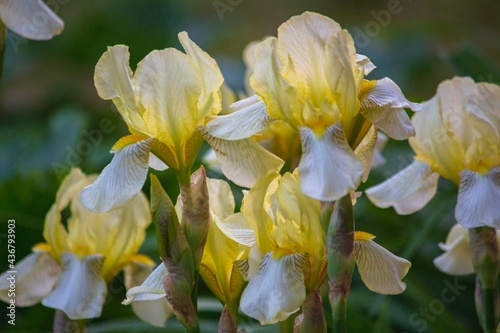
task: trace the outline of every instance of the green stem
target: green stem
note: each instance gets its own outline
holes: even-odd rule
[[[328,231],[327,242],[328,275],[329,279],[329,299],[332,309],[333,325],[332,332],[339,333],[346,332],[347,301],[355,263],[354,260],[354,223],[351,196],[348,194],[335,203],[334,210],[330,220]]]
[[[293,313],[295,314],[291,314],[286,320],[282,321],[279,322],[279,332],[282,333],[289,333],[294,331],[294,324],[297,313]]]
[[[86,331],[85,324],[85,320],[71,320],[64,312],[60,310],[56,310],[54,318],[53,328],[55,333],[85,333]]]
[[[498,277],[500,269],[500,265],[498,245],[495,228],[481,227],[469,229],[469,240],[471,249],[473,266],[477,275],[476,292],[476,306],[478,314],[484,333],[495,333],[499,322],[500,308]]]

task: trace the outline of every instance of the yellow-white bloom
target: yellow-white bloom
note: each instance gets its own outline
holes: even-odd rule
[[[380,207],[393,206],[399,214],[410,214],[422,208],[435,194],[439,175],[449,179],[459,186],[459,191],[455,214],[458,223],[467,228],[486,226],[500,228],[500,150],[500,87],[490,83],[475,83],[471,78],[454,78],[440,84],[434,97],[425,103],[424,109],[413,117],[412,121],[416,129],[416,137],[410,139],[410,143],[416,154],[414,162],[398,174],[381,184],[366,191],[370,200]]]
[[[472,258],[469,240],[469,229],[457,224],[451,228],[444,244],[440,242],[439,247],[446,252],[434,259],[433,264],[440,270],[445,273],[452,275],[466,275],[475,273],[472,262]],[[497,240],[500,243],[500,230],[496,230]]]
[[[50,9],[42,0],[0,0],[0,26],[2,22],[10,29],[26,38],[36,40],[46,40],[50,39],[54,36],[60,34],[64,28],[64,22],[54,13]]]
[[[302,155],[299,167],[302,189],[308,196],[325,201],[333,201],[354,190],[364,177],[366,167],[353,151],[367,134],[373,124],[395,139],[404,139],[414,134],[413,125],[403,109],[407,107],[417,110],[420,106],[406,100],[397,85],[388,78],[372,81],[363,79],[374,67],[367,57],[356,54],[352,37],[334,21],[319,14],[307,12],[301,15],[293,17],[278,28],[278,37],[268,37],[253,47],[254,57],[249,85],[257,93],[232,105],[236,112],[213,118],[206,127],[210,135],[227,140],[242,140],[260,132],[276,121],[284,121],[299,133],[302,149]]]
[[[258,181],[245,197],[241,209],[241,213],[234,214],[221,223],[217,221],[220,228],[226,235],[242,245],[251,246],[248,258],[237,262],[238,266],[249,282],[241,298],[241,310],[246,314],[257,319],[263,324],[274,323],[285,319],[300,308],[307,294],[320,287],[326,278],[325,237],[320,221],[320,202],[307,196],[301,191],[298,174],[287,173],[281,177],[277,174],[272,174]],[[370,290],[385,294],[394,294],[402,292],[406,285],[400,281],[408,271],[410,263],[404,259],[395,256],[371,240],[375,236],[362,232],[355,232],[355,257],[362,279]]]
[[[64,311],[70,319],[81,319],[99,317],[107,294],[107,283],[124,268],[126,273],[126,283],[140,283],[137,276],[131,276],[132,273],[140,275],[150,271],[154,263],[148,258],[137,253],[145,238],[145,230],[151,222],[147,198],[141,193],[137,194],[126,207],[107,213],[98,214],[90,211],[81,204],[80,195],[83,188],[95,180],[96,176],[86,176],[78,169],[72,169],[70,173],[63,181],[57,193],[55,202],[46,216],[43,235],[47,243],[39,244],[33,248],[33,253],[21,261],[17,266],[18,273],[16,306],[31,306],[41,301],[43,305]],[[0,299],[8,302],[6,281],[4,272],[0,285]],[[69,206],[71,212],[66,228],[62,221],[62,212]]]
[[[225,142],[211,136],[202,129],[210,117],[221,112],[221,89],[223,78],[215,60],[190,40],[186,32],[181,32],[179,39],[186,52],[185,54],[173,48],[153,51],[140,62],[134,74],[129,66],[129,54],[128,47],[121,45],[110,47],[103,55],[96,66],[94,80],[99,96],[114,103],[127,125],[131,134],[119,140],[112,149],[114,156],[110,164],[105,168],[96,182],[83,191],[82,198],[85,205],[95,211],[107,211],[125,205],[135,193],[140,191],[147,177],[148,167],[163,170],[168,167],[174,170],[181,181],[186,181],[191,172],[191,168],[203,141],[203,135],[220,157],[223,171],[229,178],[243,185],[255,181],[255,176],[281,168],[282,162],[249,139],[236,142]],[[245,172],[241,171],[241,165],[249,165]]]

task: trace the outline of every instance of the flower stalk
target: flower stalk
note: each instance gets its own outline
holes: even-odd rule
[[[498,280],[500,265],[498,244],[495,229],[489,227],[469,228],[469,237],[472,256],[472,262],[477,275],[476,286],[476,306],[480,322],[485,333],[491,333],[495,332],[500,318],[500,298]]]
[[[332,332],[346,332],[347,301],[355,263],[354,252],[354,222],[351,197],[348,193],[347,195],[336,201],[328,229],[327,240],[328,275],[329,281],[329,299],[332,309],[332,315],[333,321]]]
[[[309,293],[306,298],[302,307],[302,311],[303,317],[300,327],[299,333],[327,333],[327,327],[324,315],[322,303],[321,295],[318,289],[316,289]]]

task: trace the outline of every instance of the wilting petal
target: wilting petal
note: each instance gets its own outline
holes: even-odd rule
[[[29,255],[16,264],[15,269],[16,273],[10,273],[7,271],[0,275],[0,299],[4,302],[9,303],[11,298],[8,295],[11,282],[15,285],[15,305],[20,307],[31,306],[37,304],[43,298],[49,294],[57,281],[61,271],[58,264],[52,257],[49,252],[43,251],[37,251]],[[14,275],[12,282],[7,279]]]
[[[406,99],[398,86],[389,78],[385,78],[380,80],[369,82],[373,85],[362,93],[360,97],[361,103],[361,113],[377,127],[383,131],[389,136],[398,140],[402,140],[415,135],[415,131],[410,119],[403,108],[410,108],[414,111],[418,111],[423,107],[419,104],[410,102]]]
[[[452,275],[466,275],[474,273],[474,271],[470,249],[469,240],[469,230],[456,223],[450,231],[446,239],[445,244],[440,243],[439,246],[445,253],[435,258],[433,262],[436,267],[443,272]]]
[[[372,291],[382,294],[397,294],[402,293],[405,289],[407,285],[400,280],[408,273],[411,263],[405,259],[396,256],[381,246],[371,240],[355,240],[355,247],[354,251],[355,255],[355,260],[361,277],[366,286]]]
[[[385,208],[393,206],[397,213],[403,215],[411,214],[423,208],[432,198],[436,193],[439,175],[431,170],[428,165],[419,161],[414,161],[413,163],[392,177],[380,184],[366,190],[367,197],[378,207]]]
[[[132,302],[132,309],[136,315],[144,321],[156,327],[164,327],[167,319],[172,314],[172,310],[165,297],[163,297],[155,300]],[[125,282],[125,287],[129,290],[134,287],[141,285],[148,277],[152,272],[151,265],[144,262],[138,262],[132,261],[124,268]]]
[[[263,259],[259,270],[250,280],[248,285],[243,292],[240,305],[242,312],[258,320],[263,324],[272,324],[286,319],[291,314],[297,311],[305,300],[306,294],[303,269],[306,262],[306,255],[302,254],[296,254],[286,255],[278,259],[272,258],[272,253],[268,253]]]
[[[326,201],[334,201],[346,194],[354,190],[360,183],[364,168],[361,162],[351,149],[346,141],[342,124],[338,123],[327,129],[323,136],[318,139],[310,129],[305,127],[300,128],[301,141],[303,153],[299,165],[299,171],[301,187],[305,194],[315,199]]]
[[[272,122],[272,118],[268,116],[265,103],[256,95],[252,96],[232,104],[230,107],[236,111],[229,114],[216,117],[209,121],[205,128],[212,136],[223,139],[230,140],[238,140],[251,137],[253,135],[263,130]]]
[[[134,287],[128,290],[126,294],[126,299],[121,303],[126,305],[130,304],[135,301],[146,301],[157,300],[165,297],[166,295],[163,284],[167,271],[164,264],[160,264],[146,279],[140,286]]]
[[[146,179],[148,170],[150,148],[155,139],[150,138],[134,143],[130,144],[116,151],[114,156],[110,164],[104,168],[102,172],[94,183],[84,188],[81,195],[82,203],[91,210],[97,212],[106,212],[124,205],[132,199],[141,189]]]
[[[0,17],[7,27],[25,38],[36,40],[46,40],[50,39],[54,36],[60,34],[64,28],[64,22],[54,13],[50,9],[42,0],[2,0],[0,3]]]
[[[485,176],[469,170],[462,170],[460,174],[460,182],[457,205],[455,211],[455,216],[458,223],[467,228],[472,228],[484,226],[488,226],[496,229],[500,229],[500,166],[496,166],[489,171]]]
[[[210,135],[204,128],[200,128],[204,138],[211,145],[221,163],[221,169],[226,177],[238,185],[245,187],[252,187],[257,180],[273,172],[278,172],[285,162],[266,150],[253,140],[249,138],[248,139],[229,141],[216,138]]]
[[[135,97],[133,77],[133,73],[129,65],[129,61],[130,55],[128,46],[122,45],[117,45],[112,47],[108,47],[107,51],[103,54],[96,65],[94,77],[94,83],[99,96],[105,100],[112,100],[128,127],[132,130],[143,133],[147,133],[146,125],[141,116],[142,109],[139,107]]]
[[[73,254],[65,251],[62,255],[62,271],[55,289],[46,297],[42,301],[43,305],[63,311],[69,318],[75,320],[80,319],[95,318],[101,316],[102,307],[105,301],[107,292],[107,285],[101,275],[101,268],[104,259],[102,255],[92,255],[79,259]]]

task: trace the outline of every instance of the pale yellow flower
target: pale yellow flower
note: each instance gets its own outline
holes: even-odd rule
[[[367,166],[354,151],[369,131],[373,124],[394,139],[404,139],[414,134],[413,125],[403,109],[407,107],[417,110],[420,106],[406,100],[397,85],[390,79],[368,81],[363,78],[375,67],[366,56],[356,54],[352,37],[334,21],[322,15],[308,12],[301,15],[293,17],[278,28],[278,38],[268,37],[253,47],[254,61],[251,66],[250,85],[257,94],[232,104],[234,112],[227,115],[216,117],[207,124],[206,128],[211,135],[227,140],[241,140],[263,131],[273,122],[280,121],[288,123],[300,136],[302,155],[298,168],[301,176],[301,187],[306,194],[314,198],[326,201],[333,201],[354,190],[365,177]]]
[[[251,247],[247,260],[240,260],[236,263],[249,282],[241,297],[241,310],[246,314],[257,319],[264,325],[284,320],[302,306],[307,294],[320,287],[326,278],[326,254],[325,235],[320,222],[320,202],[307,196],[301,192],[298,173],[282,175],[272,174],[258,181],[245,196],[240,213],[234,214],[222,221],[216,221],[221,231],[240,244]],[[363,232],[355,232],[355,259],[363,281],[371,291],[386,294],[394,294],[402,292],[406,287],[400,280],[406,275],[410,266],[409,262],[392,254],[373,241],[374,236]]]
[[[222,103],[220,89],[224,81],[216,61],[190,40],[186,32],[181,32],[178,37],[186,53],[170,48],[152,51],[138,65],[134,74],[129,66],[129,54],[128,47],[121,45],[109,47],[96,65],[94,80],[99,96],[114,103],[128,127],[131,135],[122,138],[112,148],[114,156],[110,164],[105,168],[96,182],[83,191],[82,198],[85,205],[95,211],[107,211],[125,205],[134,194],[140,191],[147,176],[149,166],[162,171],[168,167],[173,169],[181,182],[187,182],[191,173],[191,169],[204,138],[211,144],[222,163],[222,170],[229,178],[237,183],[247,186],[255,181],[259,176],[279,169],[283,163],[250,139],[236,142],[225,142],[209,135],[203,128],[209,118],[221,112]],[[243,164],[248,166],[244,172],[240,169]]]
[[[95,180],[96,176],[87,176],[78,169],[72,169],[70,173],[63,181],[57,193],[55,202],[46,216],[43,235],[47,243],[38,244],[33,249],[33,253],[17,264],[17,283],[16,306],[31,306],[41,301],[43,305],[63,311],[70,319],[82,319],[99,317],[106,299],[107,283],[121,271],[125,269],[125,279],[128,286],[141,283],[140,276],[151,272],[154,261],[137,253],[145,238],[146,230],[151,221],[147,199],[142,192],[135,195],[126,207],[106,213],[93,213],[83,206],[80,200],[80,194],[83,188]],[[0,299],[8,302],[7,292],[8,286],[4,286],[4,277],[9,273],[3,273],[0,285]],[[148,315],[154,308],[144,310],[138,308],[137,314],[146,321],[151,322]],[[68,206],[71,214],[63,225],[62,213]]]
[[[379,207],[393,206],[399,214],[410,214],[422,208],[435,195],[439,174],[459,186],[458,199],[455,214],[458,223],[467,228],[486,226],[500,229],[500,144],[500,86],[487,83],[475,83],[472,79],[458,77],[440,84],[434,97],[425,103],[424,109],[412,118],[416,131],[416,137],[410,139],[410,143],[416,154],[414,162],[398,174],[379,185],[366,191],[368,196]]]

